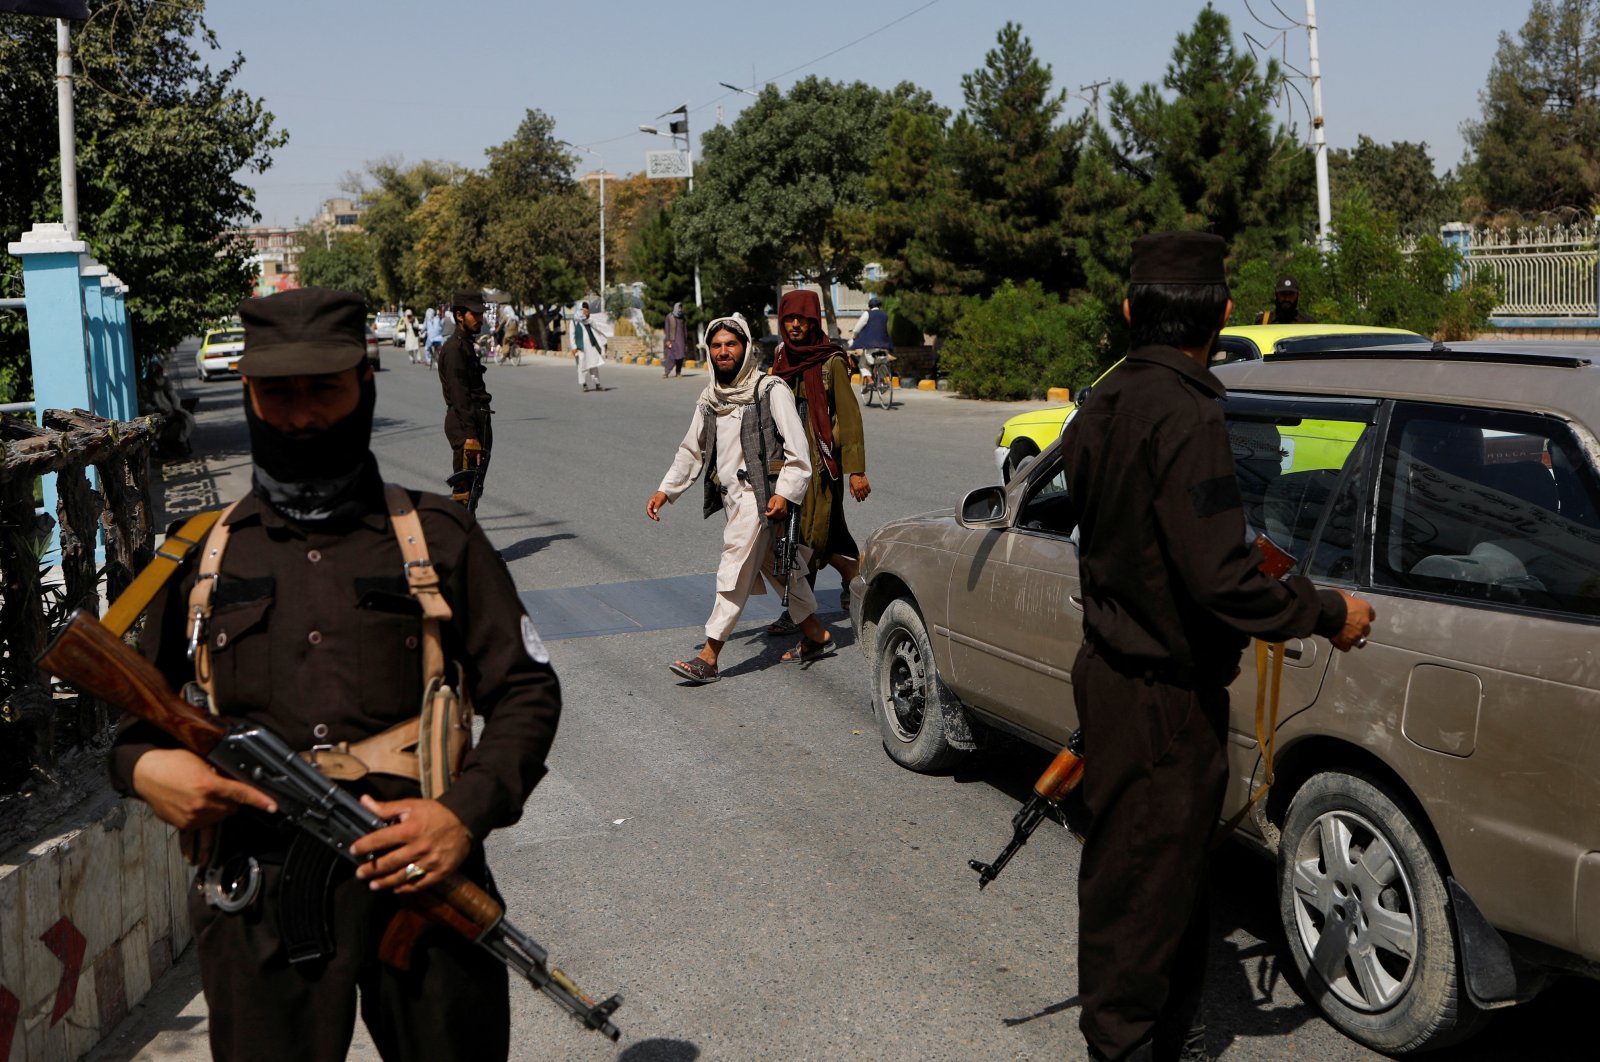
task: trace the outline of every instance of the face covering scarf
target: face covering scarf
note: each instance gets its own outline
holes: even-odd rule
[[[362,381],[360,401],[353,413],[324,429],[290,435],[268,424],[256,415],[246,391],[245,410],[251,445],[255,487],[268,503],[283,515],[301,522],[319,522],[334,519],[360,508],[354,489],[367,462],[376,398],[374,379]]]

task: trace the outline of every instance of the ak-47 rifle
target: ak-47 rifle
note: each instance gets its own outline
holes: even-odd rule
[[[463,460],[464,468],[448,477],[447,482],[452,491],[453,499],[465,504],[469,511],[475,513],[483,492],[489,453],[476,439],[467,439],[463,446]]]
[[[801,540],[800,522],[801,505],[789,501],[786,516],[782,524],[783,532],[774,544],[775,576],[782,588],[781,605],[786,610],[789,606],[789,588],[790,576],[795,567],[798,547]]]
[[[262,724],[229,723],[209,715],[175,695],[156,668],[86,611],[78,610],[39,658],[40,666],[80,690],[159,727],[221,771],[272,796],[281,815],[352,863],[363,861],[349,851],[355,840],[391,824],[364,808],[358,800],[301,758],[285,741]],[[380,946],[380,957],[391,965],[406,969],[415,937],[428,920],[442,923],[481,946],[548,996],[586,1027],[618,1041],[621,1031],[609,1020],[622,1001],[618,994],[596,1004],[563,971],[549,963],[546,949],[505,919],[504,910],[484,889],[457,873],[424,890],[402,896],[410,907],[391,923]]]
[[[1081,781],[1084,774],[1082,728],[1073,731],[1064,747],[1036,782],[1031,796],[1012,817],[1013,838],[991,865],[975,859],[968,860],[969,867],[980,874],[980,890],[993,881],[1047,816],[1067,827],[1063,803],[1066,797]],[[1298,566],[1296,560],[1264,535],[1257,535],[1253,544],[1259,548],[1263,559],[1257,567],[1271,578],[1280,579]],[[1274,695],[1272,725],[1268,731],[1275,730],[1276,699]],[[1228,827],[1232,828],[1242,816],[1242,811]],[[1262,737],[1262,747],[1267,748],[1267,741]],[[1271,771],[1269,758],[1267,772],[1270,779]],[[1265,787],[1252,800],[1258,799]]]

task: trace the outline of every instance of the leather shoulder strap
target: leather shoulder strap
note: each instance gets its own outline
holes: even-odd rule
[[[384,487],[386,504],[393,529],[403,557],[405,574],[411,595],[417,600],[423,611],[423,677],[426,684],[444,675],[444,661],[439,624],[451,620],[453,613],[441,590],[439,580],[428,552],[421,522],[407,492],[396,484],[386,483]]]
[[[216,584],[220,577],[220,568],[230,534],[227,520],[240,502],[236,501],[227,507],[213,524],[203,546],[195,580],[190,592],[188,603],[189,657],[195,668],[195,681],[206,694],[209,707],[214,715],[217,711],[214,684],[214,674],[210,666],[209,641],[207,634]]]
[[[222,510],[212,510],[193,515],[164,540],[149,563],[109,607],[102,621],[104,626],[120,637],[128,631],[147,607],[157,592],[166,584],[190,552],[212,528],[222,514]]]

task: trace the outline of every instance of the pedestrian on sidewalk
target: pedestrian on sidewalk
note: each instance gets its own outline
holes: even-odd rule
[[[402,331],[403,345],[411,364],[418,364],[421,357],[421,345],[418,334],[417,323],[411,310],[407,309],[404,314],[400,324]]]
[[[510,1006],[507,969],[494,955],[454,931],[423,932],[404,971],[379,959],[386,927],[455,873],[491,890],[483,844],[492,830],[512,825],[544,770],[562,706],[557,679],[504,563],[473,519],[443,497],[386,484],[369,447],[376,399],[375,374],[366,360],[365,304],[354,294],[304,287],[239,304],[247,348],[239,363],[254,473],[252,490],[228,509],[152,600],[140,647],[173,688],[229,719],[265,724],[388,824],[351,846],[360,868],[298,841],[260,790],[227,777],[147,722],[124,718],[111,753],[112,783],[193,840],[207,834],[211,854],[186,902],[198,949],[212,1057],[229,1062],[344,1059],[359,1012],[381,1057],[470,1062],[509,1056]],[[477,745],[452,741],[433,771],[430,751],[408,759],[399,750],[417,734],[424,693],[442,681],[485,716]],[[447,697],[422,733],[471,733],[471,716],[447,709]],[[433,558],[425,569],[407,564],[414,556]]]
[[[700,396],[688,430],[661,485],[647,502],[647,516],[658,523],[662,506],[676,501],[704,470],[704,517],[724,511],[723,545],[716,577],[716,601],[705,628],[706,640],[698,655],[671,663],[669,669],[692,684],[701,685],[719,680],[719,653],[735,627],[750,594],[765,593],[764,581],[780,592],[784,587],[775,574],[774,528],[785,524],[790,506],[802,503],[812,476],[803,428],[792,391],[780,379],[761,373],[747,323],[738,313],[713,321],[706,331],[713,378]],[[786,661],[813,661],[835,652],[834,638],[815,617],[815,597],[803,577],[809,565],[810,550],[802,544],[796,551],[796,564],[787,576],[791,610],[804,637],[782,658]]]
[[[586,393],[592,388],[596,391],[603,391],[600,381],[599,371],[604,360],[607,334],[591,320],[591,312],[588,302],[582,302],[579,317],[575,320],[573,329],[574,355],[582,391]]]
[[[663,325],[663,379],[672,376],[681,376],[689,347],[689,333],[682,302],[675,302]]]
[[[432,370],[444,341],[443,325],[440,313],[431,305],[425,312],[424,329],[426,343],[424,357],[425,364]]]

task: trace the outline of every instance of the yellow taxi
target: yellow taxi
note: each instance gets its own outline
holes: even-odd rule
[[[1410,330],[1360,325],[1311,323],[1307,324],[1230,326],[1221,332],[1215,364],[1254,360],[1279,353],[1334,348],[1346,349],[1359,346],[1431,345],[1431,340]],[[1007,482],[1059,437],[1076,404],[1068,403],[1016,415],[1004,422],[996,442],[995,461],[1003,482]],[[1315,460],[1308,452],[1306,459]]]
[[[244,352],[244,333],[240,325],[210,329],[205,334],[195,356],[195,366],[198,379],[204,383],[218,376],[237,375],[236,363]]]

